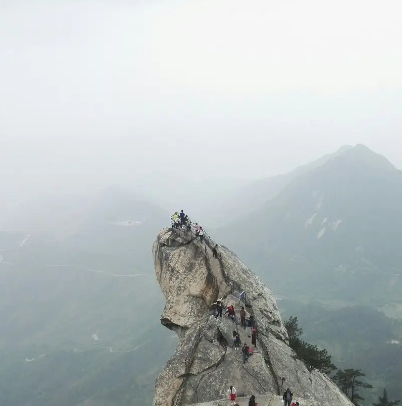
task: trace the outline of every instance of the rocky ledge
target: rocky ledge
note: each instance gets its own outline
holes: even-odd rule
[[[265,284],[244,265],[235,254],[225,247],[218,246],[218,257],[214,258],[212,249],[215,244],[208,237],[203,243],[190,232],[178,230],[164,229],[158,234],[153,250],[156,275],[167,302],[161,320],[162,325],[176,332],[179,338],[179,344],[175,353],[157,379],[153,406],[178,406],[211,402],[227,398],[227,391],[230,385],[234,385],[239,396],[255,395],[260,404],[280,404],[280,395],[284,389],[281,378],[285,378],[284,386],[290,387],[300,405],[321,406],[348,406],[352,404],[328,377],[316,371],[309,372],[303,363],[297,359],[288,344],[288,337],[272,293]],[[233,331],[238,331],[242,343],[252,344],[245,329],[225,315],[221,318],[214,318],[214,302],[222,296],[225,306],[234,305],[238,317],[240,306],[244,306],[248,315],[253,315],[258,333],[257,349],[247,362],[243,363],[241,350],[235,350],[233,342]],[[239,301],[240,294],[243,290],[246,294],[245,303]]]

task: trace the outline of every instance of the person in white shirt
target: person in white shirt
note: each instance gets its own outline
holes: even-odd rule
[[[229,396],[231,403],[232,406],[235,404],[236,396],[236,391],[235,387],[231,385],[228,391],[229,392]]]
[[[203,242],[204,236],[204,232],[202,227],[200,227],[198,234],[200,238],[200,241]]]

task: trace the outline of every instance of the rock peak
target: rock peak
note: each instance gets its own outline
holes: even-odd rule
[[[181,406],[227,399],[229,386],[234,384],[238,395],[248,397],[253,394],[264,403],[275,405],[286,387],[290,387],[299,403],[305,401],[312,405],[333,406],[350,406],[350,402],[326,376],[316,371],[309,372],[303,363],[297,359],[288,344],[288,337],[272,293],[264,283],[238,259],[235,254],[225,247],[218,246],[218,255],[213,255],[214,242],[206,235],[203,243],[191,231],[164,229],[158,235],[153,247],[156,276],[166,300],[165,308],[160,323],[178,333],[179,343],[175,353],[157,379],[155,390],[154,406]],[[241,326],[239,312],[243,306],[248,316],[253,316],[257,335],[256,349],[251,344],[250,332]],[[226,308],[232,304],[236,313],[235,322],[227,316],[215,317],[214,304],[221,297]],[[234,331],[238,334],[242,343],[254,349],[254,353],[244,362],[241,348],[236,349],[233,339]],[[239,299],[242,292],[246,294],[245,299]],[[282,378],[286,378],[284,387],[282,387]]]

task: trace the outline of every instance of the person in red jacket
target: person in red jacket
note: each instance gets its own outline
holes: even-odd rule
[[[235,322],[235,310],[233,306],[234,305],[230,305],[227,309],[225,313],[226,315],[227,313],[229,317]]]

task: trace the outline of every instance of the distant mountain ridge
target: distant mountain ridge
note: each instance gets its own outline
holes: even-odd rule
[[[348,148],[332,157],[325,163],[295,177],[274,197],[252,213],[217,231],[218,236],[235,249],[248,261],[262,270],[265,269],[284,286],[284,278],[292,288],[311,284],[311,277],[320,279],[324,273],[327,279],[345,271],[366,274],[372,272],[395,273],[401,269],[402,259],[402,172],[396,169],[386,158],[373,152],[363,145],[358,145],[353,148]],[[282,278],[287,272],[291,272],[293,277]]]
[[[214,210],[215,215],[214,219],[214,223],[222,226],[229,223],[241,216],[249,214],[274,197],[284,189],[291,181],[299,176],[308,172],[311,170],[323,165],[331,159],[353,148],[352,146],[346,145],[334,153],[327,154],[312,162],[298,167],[294,170],[288,173],[262,179],[252,182],[230,194],[228,198],[220,202]]]

